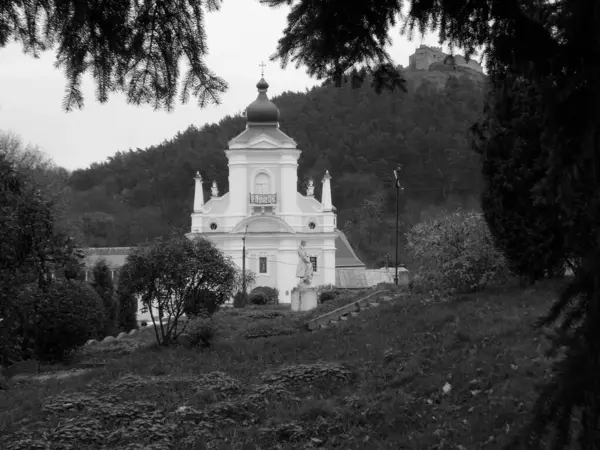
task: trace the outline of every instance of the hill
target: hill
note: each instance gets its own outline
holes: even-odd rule
[[[9,449],[44,448],[43,443],[52,442],[53,448],[126,449],[151,448],[251,450],[260,448],[429,449],[502,448],[525,421],[535,396],[535,383],[542,379],[550,366],[543,356],[544,341],[532,328],[533,321],[549,307],[557,282],[547,280],[525,291],[510,287],[469,295],[449,303],[425,303],[417,296],[367,310],[339,324],[316,332],[300,330],[290,335],[247,340],[247,330],[293,324],[295,316],[267,314],[268,307],[224,310],[212,318],[220,331],[211,350],[175,348],[145,348],[122,356],[115,353],[133,347],[134,339],[153,338],[151,330],[140,331],[136,337],[92,349],[105,359],[106,366],[64,381],[25,383],[0,394],[0,447]]]
[[[368,85],[354,91],[351,87],[317,87],[304,93],[287,92],[272,99],[281,111],[281,129],[295,139],[303,152],[299,168],[300,190],[309,177],[316,177],[316,194],[319,199],[320,178],[327,168],[331,172],[334,203],[339,212],[338,222],[364,261],[371,265],[382,265],[386,252],[393,253],[394,241],[395,194],[392,171],[398,162],[403,164],[405,193],[401,201],[402,219],[407,225],[417,220],[424,211],[432,207],[472,206],[477,204],[481,186],[478,156],[471,150],[466,130],[479,116],[483,102],[481,75],[479,79],[463,71],[407,71],[409,93],[386,93],[378,96]],[[73,172],[69,180],[71,203],[70,216],[82,231],[84,244],[90,246],[127,246],[175,230],[188,231],[193,198],[193,176],[198,169],[206,180],[216,179],[222,192],[228,191],[227,167],[224,152],[228,141],[242,131],[245,125],[243,116],[228,116],[219,122],[201,127],[191,126],[170,140],[143,150],[119,152],[105,162],[92,164],[89,168]]]

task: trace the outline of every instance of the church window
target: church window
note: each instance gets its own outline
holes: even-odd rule
[[[259,260],[259,273],[267,273],[267,258],[265,257],[260,257]]]
[[[255,183],[255,193],[258,194],[266,194],[270,193],[269,190],[269,176],[265,173],[260,173],[256,176]]]
[[[310,257],[310,261],[313,267],[313,272],[317,272],[317,257]]]
[[[210,229],[213,230],[213,231],[217,229],[217,224],[213,222],[213,223],[210,224]]]
[[[314,230],[316,226],[317,225],[313,222],[311,222],[308,224],[309,228],[309,229]]]

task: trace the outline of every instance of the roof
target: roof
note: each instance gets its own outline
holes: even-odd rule
[[[294,140],[283,132],[276,126],[266,126],[249,126],[240,134],[229,141],[229,146],[236,144],[248,144],[257,139],[263,134],[279,143],[288,145],[285,146],[296,146],[297,144]]]
[[[85,255],[84,260],[85,267],[92,267],[99,259],[104,259],[109,267],[118,268],[123,266],[128,255],[134,247],[103,247],[99,248],[84,248]],[[336,249],[336,268],[348,268],[365,269],[365,264],[359,260],[343,232],[339,231],[338,236],[335,241]]]
[[[84,265],[89,268],[94,266],[96,262],[102,259],[104,260],[110,268],[119,268],[123,266],[127,257],[134,247],[105,247],[101,248],[85,248],[84,251],[85,255],[84,260]]]
[[[343,267],[347,268],[351,267],[360,268],[364,268],[365,264],[357,257],[345,235],[342,231],[338,231],[338,236],[335,241],[336,249],[336,267]]]

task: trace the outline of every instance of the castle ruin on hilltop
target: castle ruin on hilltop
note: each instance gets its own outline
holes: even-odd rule
[[[413,54],[409,56],[409,69],[414,70],[429,70],[430,66],[435,63],[446,64],[446,58],[450,56],[442,51],[441,47],[437,47],[424,45],[420,45]],[[460,55],[454,55],[454,65],[471,69],[483,74],[483,70],[481,66],[476,60],[472,59],[467,62],[464,56]]]

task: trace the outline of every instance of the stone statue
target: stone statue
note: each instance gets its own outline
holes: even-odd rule
[[[314,183],[312,179],[309,179],[308,181],[307,192],[307,196],[311,197],[314,196]]]
[[[300,260],[298,264],[296,273],[296,277],[300,278],[300,282],[299,285],[310,285],[312,280],[313,274],[313,266],[310,260],[310,258],[305,249],[306,241],[302,240],[298,249],[298,253]]]
[[[217,197],[219,196],[219,192],[218,188],[217,183],[216,181],[213,181],[211,189],[211,193],[212,197]]]

